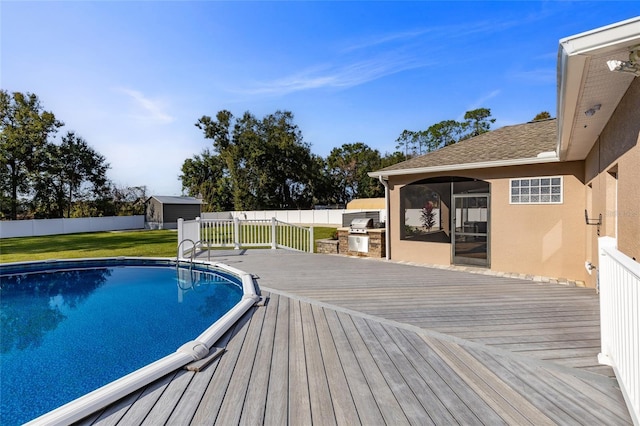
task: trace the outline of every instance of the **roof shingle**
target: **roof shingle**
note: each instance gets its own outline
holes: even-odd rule
[[[446,166],[450,165],[452,170],[456,169],[455,165],[535,158],[541,153],[555,151],[557,140],[557,119],[551,119],[533,122],[503,127],[434,151],[382,169],[374,173],[384,175],[384,172]]]

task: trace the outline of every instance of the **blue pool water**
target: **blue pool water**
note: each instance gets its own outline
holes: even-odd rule
[[[84,262],[81,268],[49,271],[0,271],[1,369],[0,392],[0,425],[21,424],[47,412],[176,351],[184,343],[194,339],[236,304],[243,297],[240,279],[221,272],[182,269],[179,273],[174,266],[111,266],[89,265]]]

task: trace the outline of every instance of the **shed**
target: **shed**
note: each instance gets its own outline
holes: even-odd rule
[[[202,200],[193,197],[177,196],[150,196],[145,203],[145,220],[147,229],[177,229],[177,219],[193,220],[201,215]]]

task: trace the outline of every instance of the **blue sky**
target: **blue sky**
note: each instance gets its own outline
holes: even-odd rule
[[[203,115],[213,116],[224,108],[239,116],[248,110],[259,118],[279,110],[290,110],[313,152],[326,157],[332,148],[346,143],[363,142],[383,153],[392,152],[403,129],[421,130],[444,119],[461,119],[466,110],[488,107],[497,120],[493,128],[529,121],[541,110],[556,115],[556,64],[559,39],[639,15],[638,2],[428,2],[279,2],[53,1],[37,2],[4,0],[0,3],[1,43],[0,83],[3,90],[36,93],[45,107],[66,123],[59,135],[73,129],[110,162],[109,177],[119,186],[147,185],[150,194],[175,195],[182,191],[178,178],[182,163],[211,144],[193,124]]]

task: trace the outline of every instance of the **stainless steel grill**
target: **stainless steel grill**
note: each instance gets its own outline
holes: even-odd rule
[[[368,230],[373,227],[373,219],[369,218],[356,218],[351,221],[349,229],[348,243],[349,251],[368,253],[369,249],[369,241]]]
[[[356,218],[351,221],[350,226],[350,234],[368,234],[368,229],[373,228],[373,219],[369,218]]]

